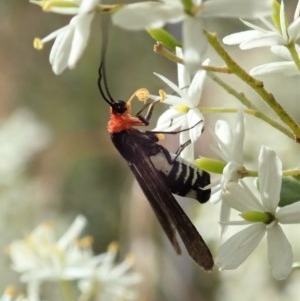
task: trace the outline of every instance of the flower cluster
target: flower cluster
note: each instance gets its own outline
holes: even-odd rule
[[[230,45],[239,44],[241,49],[249,49],[259,47],[269,47],[274,54],[279,56],[286,60],[262,65],[254,67],[250,72],[251,75],[258,75],[279,73],[286,75],[299,75],[300,69],[300,62],[299,58],[300,54],[300,48],[296,41],[300,38],[300,2],[298,2],[294,15],[293,21],[290,24],[286,17],[284,1],[281,1],[280,5],[276,1],[274,5],[275,5],[277,9],[273,16],[273,22],[266,18],[260,18],[260,20],[265,27],[261,27],[247,21],[242,22],[251,29],[243,32],[235,33],[225,37],[223,40],[224,43]]]
[[[50,223],[45,223],[38,226],[27,236],[23,239],[12,242],[8,249],[8,252],[12,262],[12,269],[20,274],[20,280],[27,284],[27,289],[28,301],[40,300],[42,285],[48,282],[54,282],[65,287],[63,291],[72,291],[75,284],[81,293],[78,300],[84,298],[96,296],[98,300],[135,300],[138,296],[134,286],[140,282],[141,278],[138,273],[131,271],[133,262],[131,257],[126,258],[122,263],[115,263],[118,249],[117,243],[112,243],[108,248],[107,252],[94,256],[92,248],[92,241],[91,237],[79,237],[87,222],[85,217],[78,215],[67,231],[57,240],[53,227]]]
[[[268,250],[268,261],[271,266],[273,276],[277,279],[285,279],[290,274],[292,266],[293,260],[292,248],[282,230],[280,224],[292,224],[300,222],[300,201],[278,209],[279,204],[282,178],[282,163],[274,151],[262,145],[258,160],[259,164],[258,177],[259,198],[251,190],[242,180],[238,183],[234,182],[229,183],[223,191],[222,196],[223,200],[232,208],[240,212],[240,216],[244,219],[240,223],[234,222],[228,222],[227,224],[237,225],[252,224],[250,226],[228,239],[220,248],[216,260],[216,264],[222,269],[233,269],[239,266],[249,255],[256,247],[265,234],[267,234]]]
[[[6,288],[3,294],[0,299],[2,301],[29,301],[28,299],[21,295],[18,295],[15,289],[11,287],[7,287],[9,288]]]
[[[292,143],[300,143],[300,126],[285,105],[285,101],[278,99],[264,87],[264,83],[252,76],[278,73],[285,80],[284,75],[300,76],[300,47],[297,43],[300,36],[300,1],[297,3],[293,20],[289,22],[285,10],[286,3],[269,0],[206,0],[169,0],[138,2],[126,5],[121,4],[107,5],[98,0],[41,0],[31,2],[41,6],[45,10],[57,13],[72,15],[71,23],[42,39],[36,39],[34,43],[37,48],[42,48],[43,44],[55,38],[50,55],[50,61],[54,73],[60,74],[67,68],[74,68],[85,48],[89,37],[92,19],[99,13],[110,13],[113,24],[130,31],[145,30],[158,41],[155,51],[171,61],[177,63],[178,82],[174,83],[165,76],[154,72],[157,77],[172,90],[171,94],[163,90],[149,98],[170,106],[158,119],[155,131],[180,131],[180,146],[185,145],[190,142],[180,154],[185,160],[195,162],[194,145],[205,129],[210,128],[211,124],[205,123],[205,114],[235,113],[236,118],[235,126],[224,120],[216,120],[211,149],[218,158],[202,158],[194,163],[200,168],[213,173],[220,174],[220,178],[204,189],[212,188],[213,194],[211,198],[212,203],[221,203],[220,222],[222,235],[228,234],[226,230],[238,225],[249,226],[232,236],[220,246],[216,256],[216,263],[221,270],[240,267],[266,234],[268,246],[268,260],[273,276],[277,279],[286,279],[291,272],[294,259],[291,245],[283,231],[282,225],[300,223],[300,206],[298,193],[300,170],[296,167],[290,170],[284,170],[285,163],[278,153],[268,145],[268,139],[263,146],[259,145],[259,155],[251,155],[253,169],[248,168],[249,161],[245,155],[244,143],[246,130],[245,116],[252,116],[269,125],[286,137]],[[90,249],[79,249],[72,239],[78,234],[77,230],[65,238],[54,243],[49,233],[40,234],[47,229],[36,229],[30,240],[35,249],[34,254],[23,241],[12,244],[11,251],[15,269],[22,274],[22,280],[32,284],[36,291],[42,281],[53,279],[66,280],[73,279],[80,280],[80,291],[93,291],[94,281],[100,281],[104,287],[109,283],[107,291],[102,291],[104,300],[108,298],[107,293],[112,291],[122,293],[126,287],[120,288],[119,284],[137,283],[136,275],[127,276],[119,282],[120,278],[129,267],[128,262],[122,263],[119,267],[111,268],[115,253],[111,250],[102,256],[92,257]],[[209,18],[239,18],[250,30],[234,33],[223,38],[223,43],[229,45],[239,44],[242,50],[260,47],[270,47],[271,52],[287,60],[255,66],[248,72],[235,61],[215,34],[210,33]],[[205,106],[210,100],[204,102],[202,94],[206,87],[205,79],[208,76],[241,104],[233,108],[225,106],[225,99],[220,107]],[[235,75],[259,97],[259,105],[239,87],[235,87],[217,74]],[[162,28],[165,24],[182,23],[182,42],[178,40]],[[224,61],[225,66],[216,65],[218,61],[206,50],[210,47]],[[241,219],[237,221],[232,219],[232,212],[239,212]],[[84,262],[85,269],[77,269]],[[52,254],[48,253],[49,246],[53,249]],[[257,186],[250,180],[255,177]],[[292,188],[287,192],[286,185]],[[27,256],[25,262],[22,256]],[[47,241],[41,243],[40,239]]]
[[[51,134],[48,128],[39,121],[29,109],[21,108],[11,114],[9,118],[5,120],[1,120],[0,135],[0,139],[2,147],[0,149],[0,155],[1,159],[0,166],[0,185],[6,186],[14,182],[17,177],[24,169],[27,163],[31,160],[34,155],[45,148],[49,143],[51,138]]]

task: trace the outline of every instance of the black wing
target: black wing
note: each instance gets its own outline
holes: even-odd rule
[[[152,207],[160,223],[173,246],[176,252],[180,255],[181,251],[176,236],[176,231],[179,234],[190,256],[202,267],[206,270],[211,270],[214,264],[212,256],[209,249],[201,236],[186,214],[177,202],[164,180],[153,165],[150,159],[145,153],[141,146],[137,143],[133,135],[132,140],[130,136],[123,140],[123,144],[126,140],[126,145],[122,144],[122,146],[115,144],[120,152],[126,152],[126,159],[130,167]]]

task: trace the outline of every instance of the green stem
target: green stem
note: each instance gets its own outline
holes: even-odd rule
[[[210,44],[224,61],[234,74],[242,80],[254,90],[275,112],[282,121],[291,129],[294,134],[293,140],[300,143],[300,127],[298,124],[284,109],[276,100],[274,96],[266,90],[263,86],[263,82],[257,80],[251,76],[243,69],[233,60],[222,46],[218,40],[216,35],[208,32],[209,31],[204,31],[204,35],[205,34]]]
[[[184,64],[184,60],[181,58],[177,56],[171,51],[165,47],[162,43],[158,42],[154,45],[154,52],[163,56],[167,59],[178,64]],[[201,69],[205,70],[209,72],[216,72],[220,73],[231,74],[232,73],[230,69],[226,66],[222,67],[205,65],[203,65],[202,64]]]
[[[60,281],[59,284],[60,288],[63,298],[64,301],[70,301],[75,300],[71,286],[71,285],[70,281]]]
[[[297,51],[296,46],[294,42],[291,42],[287,47],[296,66],[299,72],[300,72],[300,59]]]
[[[109,5],[105,5],[101,4],[103,5],[97,5],[96,10],[95,8],[95,12],[100,13],[112,13],[116,12],[121,9],[124,5],[122,4]]]
[[[177,56],[172,52],[162,45],[161,43],[157,42],[154,46],[154,52],[163,56],[173,62],[183,64],[183,60]]]
[[[283,176],[300,176],[300,171],[299,169],[295,169],[293,170],[287,170],[283,171]]]
[[[230,86],[217,76],[213,73],[209,72],[208,75],[209,77],[219,85],[227,92],[231,95],[232,95],[236,98],[243,104],[248,108],[253,109],[255,109],[254,105],[251,102],[245,95],[244,93],[236,91],[235,89]]]
[[[236,91],[236,90],[227,84],[213,73],[208,73],[208,76],[222,87],[227,92],[231,95],[232,95],[236,98],[250,110],[245,110],[246,113],[250,115],[254,116],[264,121],[284,134],[290,138],[294,140],[294,133],[289,130],[288,129],[266,115],[257,109],[245,95],[244,93]]]
[[[201,69],[205,70],[209,72],[216,72],[221,73],[230,74],[232,73],[230,69],[229,68],[225,66],[226,67],[220,67],[214,66],[202,65]]]

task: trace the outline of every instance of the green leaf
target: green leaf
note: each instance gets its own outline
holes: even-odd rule
[[[280,199],[279,206],[283,207],[296,202],[300,200],[300,181],[293,177],[284,177],[282,180],[282,186],[280,195]]]
[[[175,51],[176,46],[181,47],[181,44],[177,39],[164,29],[159,28],[157,29],[147,29],[147,31],[152,38],[163,45],[165,47],[173,51]]]

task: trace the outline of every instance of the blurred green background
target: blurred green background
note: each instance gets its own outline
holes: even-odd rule
[[[114,148],[106,129],[109,113],[108,105],[100,98],[96,83],[101,50],[101,20],[95,17],[89,44],[75,70],[68,70],[58,77],[53,74],[48,59],[52,43],[46,44],[43,51],[37,52],[32,45],[34,37],[43,37],[68,23],[70,17],[42,12],[40,8],[25,1],[5,0],[0,2],[0,148],[6,143],[1,134],[8,120],[20,109],[27,108],[47,130],[51,137],[44,147],[35,152],[12,180],[0,185],[0,250],[4,250],[11,241],[22,237],[40,222],[52,220],[62,233],[77,214],[83,214],[90,220],[86,232],[94,237],[94,248],[96,253],[104,252],[111,241],[120,241],[122,255],[132,251],[137,259],[137,269],[143,274],[144,280],[141,286],[141,300],[204,301],[221,300],[226,288],[222,283],[218,273],[205,274],[194,265],[185,253],[182,257],[176,256],[162,232],[146,201],[136,185],[125,163]],[[145,32],[130,32],[108,25],[108,37],[106,64],[108,81],[111,93],[117,99],[128,99],[137,88],[146,87],[155,95],[160,88],[165,88],[152,72],[162,73],[176,82],[176,66],[152,52],[153,42]],[[200,231],[215,252],[218,229],[218,209],[209,204],[203,210],[197,207],[192,214],[194,218],[199,218]],[[11,284],[18,286],[17,276],[10,268],[10,263],[4,252],[0,257],[0,290]],[[208,79],[208,87],[205,91],[204,99],[209,99],[210,105],[223,104],[228,99]],[[275,283],[266,272],[267,286],[271,293],[265,295],[278,300],[288,287],[287,282]],[[222,28],[223,34],[240,29],[238,21],[219,21],[211,20],[210,28]],[[263,281],[258,285],[253,277],[248,282],[248,300],[262,300],[253,298]],[[248,153],[252,151],[257,131],[253,130],[248,139]],[[253,63],[247,53],[243,53],[239,58],[247,65]],[[209,153],[209,140],[201,144],[202,151]],[[16,126],[18,134],[22,138],[24,124],[20,123]],[[293,79],[288,81],[286,88],[292,94],[292,86],[296,83]],[[242,294],[227,294],[233,297],[229,301],[240,300]],[[277,87],[279,96],[287,92]],[[253,55],[256,60],[263,62],[262,57]],[[234,287],[236,279],[228,279]],[[293,10],[296,1],[289,1]],[[24,156],[21,149],[16,155]],[[266,258],[264,252],[262,259],[264,265]],[[38,142],[28,140],[29,145]],[[292,153],[288,147],[284,153]],[[245,293],[241,285],[240,293]],[[268,86],[273,83],[267,79]]]

